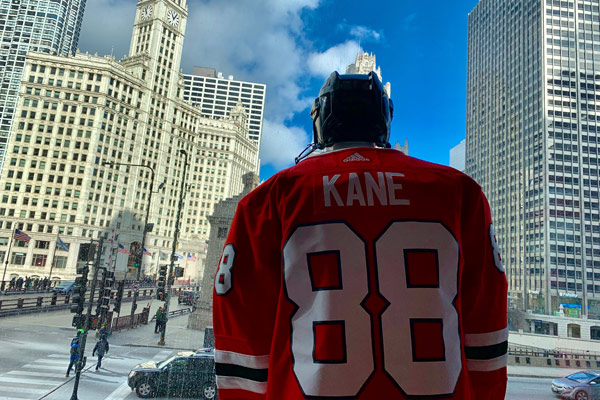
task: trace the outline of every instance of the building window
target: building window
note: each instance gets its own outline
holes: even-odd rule
[[[47,255],[43,254],[35,254],[34,253],[33,258],[32,266],[39,267],[43,267],[46,265]]]
[[[18,265],[24,265],[25,263],[26,253],[22,253],[16,252],[12,254],[11,260],[11,264]]]
[[[48,249],[49,247],[49,241],[40,241],[39,239],[36,243],[35,248],[38,249]]]
[[[58,255],[55,259],[55,268],[59,269],[63,269],[66,268],[67,264],[67,257],[59,256]]]

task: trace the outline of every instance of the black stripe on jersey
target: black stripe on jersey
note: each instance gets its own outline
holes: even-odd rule
[[[233,377],[237,377],[246,379],[258,382],[266,382],[268,377],[268,369],[257,369],[245,367],[233,364],[215,363],[216,375],[221,376]]]
[[[493,359],[506,354],[508,347],[508,340],[500,343],[492,345],[486,346],[465,346],[465,356],[467,359],[480,360],[486,360]]]

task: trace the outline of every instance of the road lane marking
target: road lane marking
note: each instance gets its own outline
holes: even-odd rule
[[[13,396],[16,394],[30,394],[37,395],[46,393],[48,389],[33,389],[29,388],[15,387],[15,392],[5,390],[11,388],[4,385],[0,388],[0,399],[1,398],[12,398],[10,397],[2,397],[3,395],[1,393],[5,393],[9,395]]]
[[[26,379],[10,377],[6,377],[0,376],[0,382],[15,383],[21,383],[35,385],[44,386],[48,386],[52,387],[56,386],[56,382],[41,382],[37,380],[30,379]],[[2,387],[3,387],[7,386],[3,384]]]
[[[50,373],[31,371],[23,371],[16,370],[8,372],[4,375],[21,375],[30,376],[49,377],[63,378],[66,376],[62,373]]]

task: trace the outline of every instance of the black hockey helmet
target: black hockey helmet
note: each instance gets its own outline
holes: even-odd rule
[[[390,147],[389,142],[391,123],[393,116],[393,105],[375,72],[367,74],[349,74],[341,75],[335,70],[324,84],[314,102],[311,112],[314,140],[316,147],[322,149],[338,142],[355,141],[361,141],[372,142],[381,147]]]

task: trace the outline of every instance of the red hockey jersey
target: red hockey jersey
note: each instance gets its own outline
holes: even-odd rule
[[[215,357],[220,400],[247,399],[292,400],[339,398],[372,399],[404,399],[416,397],[463,399],[505,399],[508,334],[506,314],[507,285],[487,202],[479,186],[471,178],[453,169],[409,157],[396,150],[356,147],[313,156],[273,176],[240,201],[215,275],[214,310]]]

